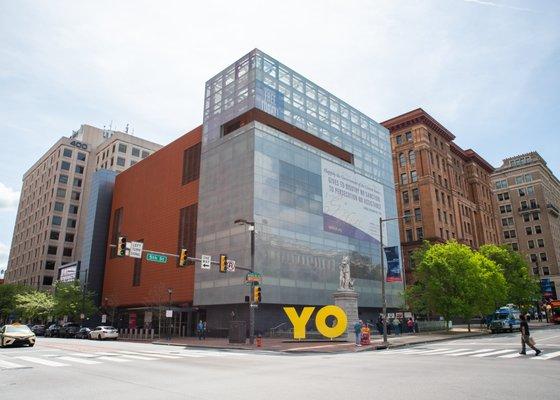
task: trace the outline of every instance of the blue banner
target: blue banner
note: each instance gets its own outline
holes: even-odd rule
[[[398,246],[394,246],[390,247],[384,247],[384,250],[387,261],[387,267],[386,282],[402,282],[401,270],[400,265]]]

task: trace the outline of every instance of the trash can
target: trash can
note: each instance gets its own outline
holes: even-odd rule
[[[229,333],[228,337],[229,339],[229,343],[245,343],[247,338],[246,329],[246,322],[244,321],[235,320],[230,322]]]

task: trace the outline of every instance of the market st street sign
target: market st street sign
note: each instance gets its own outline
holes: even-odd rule
[[[164,255],[155,253],[148,252],[146,255],[146,260],[149,261],[159,263],[167,263],[168,259],[168,257]]]

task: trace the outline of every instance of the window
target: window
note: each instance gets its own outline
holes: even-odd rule
[[[67,172],[70,168],[70,163],[66,161],[62,161],[61,164],[61,170],[66,170]]]
[[[52,225],[60,226],[61,224],[62,218],[59,216],[53,216],[52,219]]]
[[[66,175],[62,175],[62,173],[59,177],[59,182],[65,184],[69,183],[68,182],[68,176]]]
[[[130,166],[132,166],[136,164],[137,162],[138,161],[131,160],[130,162]]]
[[[83,174],[84,170],[84,166],[80,165],[76,165],[75,170],[75,172],[79,174]]]
[[[404,204],[408,204],[409,202],[409,195],[408,191],[403,191],[402,194],[402,200]]]
[[[123,207],[115,210],[113,217],[113,222],[111,238],[111,244],[117,245],[118,238],[120,234],[122,226],[123,212]],[[116,247],[111,247],[110,252],[110,258],[116,257]]]
[[[406,165],[406,159],[403,153],[399,153],[398,157],[399,161],[399,165],[402,167]]]
[[[53,282],[53,277],[51,276],[45,276],[44,275],[42,284],[45,286],[51,286]]]
[[[416,208],[414,209],[415,221],[421,221],[422,219],[421,210],[420,208]]]
[[[545,252],[541,252],[543,253],[540,253],[540,260],[543,261],[547,261],[547,254]]]
[[[416,235],[418,240],[423,240],[423,228],[421,227],[417,228],[416,229]]]
[[[196,250],[196,240],[197,218],[197,204],[193,204],[180,210],[179,226],[178,233],[178,252],[182,249],[187,249],[187,254],[195,254]]]
[[[535,245],[534,240],[529,240],[528,243],[528,248],[531,249],[535,248]]]
[[[401,184],[408,184],[408,175],[406,173],[402,173],[404,174],[401,174],[400,178]]]
[[[72,150],[65,148],[63,152],[63,156],[68,158],[72,157]]]
[[[56,211],[62,212],[64,208],[64,204],[60,202],[55,202],[54,209]]]
[[[413,202],[414,201],[416,202],[419,201],[419,189],[417,188],[416,188],[412,189]]]
[[[402,137],[403,136],[399,135],[397,136],[396,137],[396,141],[397,145],[399,145],[403,143],[402,141]]]
[[[78,152],[77,157],[78,160],[81,161],[85,161],[86,159],[86,154],[81,152]]]
[[[139,157],[140,155],[140,149],[133,147],[132,148],[132,156]]]
[[[514,242],[510,244],[512,245],[511,246],[512,250],[517,251],[518,251],[519,247],[518,249],[518,243]]]
[[[58,188],[57,189],[56,196],[62,198],[64,198],[66,195],[66,189]]]
[[[540,213],[538,212],[534,212],[532,213],[533,217],[534,222],[535,221],[540,220]]]
[[[410,150],[408,154],[410,164],[413,165],[415,165],[416,157],[415,151],[411,150]]]
[[[118,151],[121,153],[126,153],[127,149],[127,146],[125,144],[119,143],[118,147]]]
[[[528,186],[526,189],[527,196],[528,195],[534,195],[534,187],[532,186]]]
[[[72,233],[66,233],[65,236],[65,242],[73,242],[74,240],[74,234]]]
[[[192,181],[199,179],[200,166],[201,144],[199,143],[185,150],[183,154],[183,166],[182,183],[183,185]]]
[[[501,206],[500,207],[500,213],[505,214],[503,213],[508,213],[512,211],[511,205],[509,204]]]
[[[447,212],[445,211],[443,211],[444,221],[447,225],[448,222],[447,217]]]
[[[498,201],[510,200],[509,199],[509,193],[507,192],[502,192],[504,193],[500,193],[497,195]]]
[[[410,172],[411,178],[411,182],[417,182],[417,173],[416,171],[412,171]]]
[[[67,227],[71,228],[75,228],[76,226],[76,220],[74,219],[68,219],[67,222]]]
[[[80,198],[80,192],[76,191],[72,191],[71,195],[71,199],[74,200],[79,200]]]
[[[407,223],[411,222],[411,214],[410,210],[404,210],[403,214],[404,218],[404,222]]]
[[[50,239],[53,240],[58,240],[59,238],[59,236],[60,232],[56,231],[51,231],[50,234]]]
[[[63,252],[63,256],[67,257],[71,257],[72,255],[72,248],[64,248]]]
[[[549,267],[543,266],[542,268],[543,272],[543,276],[544,274],[545,276],[550,274],[549,269]]]
[[[524,181],[527,182],[531,182],[533,179],[533,177],[531,173],[527,174],[525,174],[524,177]]]
[[[516,238],[516,232],[515,230],[511,230],[509,231],[510,235],[510,238]]]
[[[45,269],[48,270],[54,270],[55,268],[55,261],[51,260],[46,260],[45,265]]]
[[[538,239],[537,242],[539,248],[545,247],[544,246],[544,239]]]
[[[526,201],[521,201],[520,204],[521,208],[524,210],[528,208],[527,203]]]
[[[412,229],[408,229],[405,231],[406,237],[406,241],[408,242],[412,242],[413,240],[413,233]]]
[[[438,208],[437,211],[438,217],[438,219],[441,223],[442,219],[441,214],[441,209]]]
[[[125,160],[126,162],[125,158],[119,157],[117,157],[117,159],[116,164],[119,166],[123,166],[124,168],[125,164]]]
[[[149,156],[149,152],[144,150],[142,152],[142,158],[145,158]]]
[[[528,235],[532,235],[532,228],[530,227],[526,227],[526,234]]]
[[[537,262],[537,255],[535,254],[530,254],[530,261],[533,262]]]
[[[523,214],[523,218],[524,222],[529,222],[530,220],[530,214]]]
[[[439,202],[440,200],[439,192],[436,188],[435,191],[436,201]]]
[[[518,191],[519,196],[521,197],[525,196],[526,192],[524,188],[519,188]]]
[[[508,187],[507,182],[507,180],[503,179],[505,180],[500,180],[495,182],[495,188],[498,189],[504,189]]]
[[[405,135],[407,141],[412,141],[412,136],[411,132],[406,132]]]
[[[48,249],[47,254],[52,255],[56,255],[57,253],[57,246],[48,246]]]
[[[73,186],[77,187],[81,187],[82,185],[82,179],[78,178],[74,178],[73,182]]]
[[[535,230],[535,234],[541,234],[542,232],[541,226],[540,225],[536,225],[534,228]]]
[[[532,272],[533,270],[533,275],[539,275],[539,267],[537,266],[535,267],[533,267]]]
[[[78,206],[76,205],[70,205],[69,208],[69,213],[72,214],[77,214],[78,212]]]
[[[510,239],[510,231],[504,231],[503,234],[504,234],[504,238],[506,239]]]

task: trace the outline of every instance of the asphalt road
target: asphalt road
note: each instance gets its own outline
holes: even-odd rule
[[[35,348],[14,348],[0,349],[0,400],[31,398],[66,400],[72,399],[220,399],[266,400],[299,398],[310,399],[348,399],[407,398],[416,400],[463,399],[558,399],[558,370],[560,366],[560,327],[532,332],[538,346],[544,350],[542,356],[519,356],[519,334],[504,334],[443,342],[400,349],[368,352],[322,355],[307,355],[188,349],[180,347],[121,342],[104,342],[68,339],[38,338]]]

